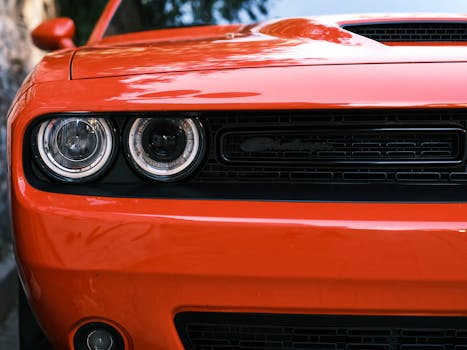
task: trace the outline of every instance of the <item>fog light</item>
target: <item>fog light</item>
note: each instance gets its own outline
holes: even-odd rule
[[[90,323],[79,328],[74,337],[73,343],[75,350],[124,350],[125,348],[123,337],[116,329],[109,325],[104,323]]]
[[[88,335],[87,340],[87,346],[89,350],[113,350],[115,342],[113,335],[109,332],[103,329],[98,329],[93,331]]]

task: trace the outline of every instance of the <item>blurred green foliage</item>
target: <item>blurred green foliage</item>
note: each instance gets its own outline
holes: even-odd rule
[[[245,14],[253,20],[257,19],[259,15],[266,15],[268,11],[266,5],[269,0],[151,0],[125,0],[125,2],[134,6],[142,6],[140,13],[144,15],[146,23],[142,23],[145,28],[180,26],[193,23],[208,24],[214,24],[223,19],[228,22],[240,21],[240,14]]]
[[[155,28],[179,26],[194,23],[213,24],[221,20],[228,22],[239,22],[242,15],[254,20],[268,12],[267,4],[270,0],[123,0],[123,4],[116,16],[118,21],[117,25],[120,30],[125,31],[141,30]],[[72,18],[77,26],[77,43],[81,45],[85,43],[108,0],[56,0],[59,15]]]
[[[80,45],[84,44],[89,37],[92,30],[104,8],[108,0],[56,0],[57,11],[60,16],[72,18],[74,20],[77,27],[76,42]]]

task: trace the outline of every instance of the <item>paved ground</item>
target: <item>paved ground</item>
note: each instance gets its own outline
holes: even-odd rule
[[[17,333],[18,333],[17,326],[17,279],[14,256],[11,254],[0,261],[0,350],[18,350],[19,348]]]
[[[0,325],[0,350],[18,350],[19,346],[17,332],[17,323],[18,321],[17,316],[17,312],[16,307],[11,313],[4,323]]]

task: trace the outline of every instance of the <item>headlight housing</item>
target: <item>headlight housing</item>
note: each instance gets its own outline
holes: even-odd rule
[[[136,118],[129,126],[126,136],[126,142],[127,154],[130,161],[134,168],[146,177],[160,181],[167,182],[176,181],[185,178],[193,172],[202,160],[206,148],[204,131],[201,123],[195,118]]]
[[[103,118],[87,117],[61,117],[47,120],[39,124],[33,137],[33,142],[36,153],[36,157],[48,175],[62,182],[84,182],[93,180],[104,172],[111,163],[116,146],[114,130],[109,121]]]

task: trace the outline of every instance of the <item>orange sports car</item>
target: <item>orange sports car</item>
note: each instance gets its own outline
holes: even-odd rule
[[[256,4],[236,16],[248,24],[229,24],[223,7],[213,7],[214,15],[199,23],[196,13],[185,13],[157,29],[156,1],[140,1],[140,12],[130,12],[131,1],[110,0],[86,45],[76,48],[72,38],[76,27],[70,19],[60,18],[42,23],[32,34],[37,47],[55,51],[44,58],[25,81],[9,112],[8,121],[12,216],[21,284],[20,325],[22,350],[42,349],[79,350],[465,350],[467,344],[467,16],[431,14],[308,16],[314,13],[306,0],[258,1],[257,23],[248,23]]]

